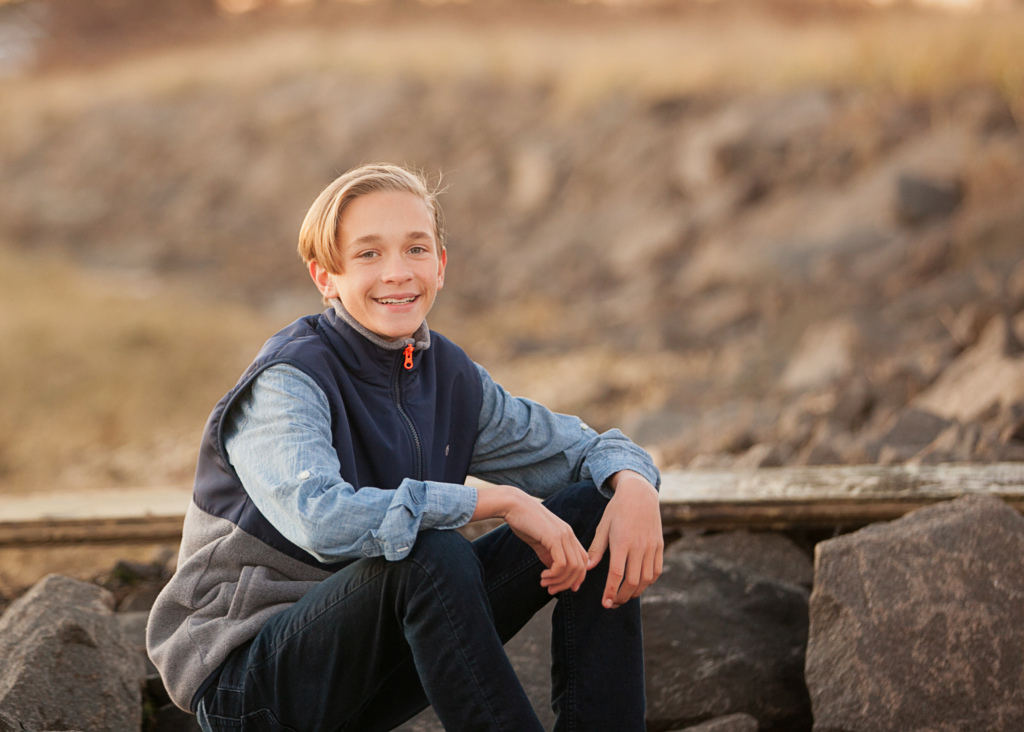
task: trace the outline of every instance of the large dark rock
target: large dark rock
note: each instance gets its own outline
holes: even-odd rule
[[[50,575],[41,580],[0,617],[0,711],[10,714],[29,730],[79,729],[91,732],[138,732],[141,722],[141,688],[145,670],[135,651],[125,637],[112,611],[113,597],[108,591],[95,585],[56,575]]]
[[[20,721],[0,710],[0,732],[25,732],[25,728],[20,722]]]
[[[758,720],[747,714],[739,713],[717,718],[694,726],[688,727],[681,732],[758,732]]]
[[[736,530],[711,534],[687,533],[666,548],[666,557],[673,558],[684,552],[702,552],[742,566],[748,570],[764,575],[778,581],[810,587],[813,580],[813,564],[809,555],[791,540],[782,534],[774,532],[751,532],[744,530]]]
[[[911,458],[925,448],[953,423],[949,420],[920,408],[908,407],[899,412],[891,421],[881,439],[881,450],[879,454],[879,462],[887,464],[901,463]]]
[[[664,575],[642,596],[649,731],[676,729],[740,711],[754,716],[765,730],[796,732],[811,729],[810,703],[803,679],[803,659],[807,633],[807,591],[798,586],[775,580],[709,554],[682,552],[667,557]]]
[[[963,188],[957,180],[945,180],[931,179],[905,174],[899,177],[897,187],[897,214],[905,223],[914,224],[948,217],[957,209],[963,198]]]
[[[1024,729],[1024,573],[1020,572],[1024,549],[1024,518],[1000,500],[989,496],[971,496],[915,511],[896,521],[877,525],[818,544],[806,673],[814,710],[815,732],[911,732],[917,730],[983,730],[997,732]]]

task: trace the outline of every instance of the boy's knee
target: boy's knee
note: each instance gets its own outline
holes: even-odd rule
[[[547,507],[556,515],[572,527],[577,536],[581,538],[594,530],[610,500],[602,495],[592,481],[585,481],[568,486],[544,502]]]
[[[419,565],[431,575],[438,573],[450,573],[481,572],[481,565],[471,542],[456,531],[428,529],[420,532],[412,549],[404,560]]]

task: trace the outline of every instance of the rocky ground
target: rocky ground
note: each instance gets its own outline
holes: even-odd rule
[[[977,730],[1014,732],[1024,726],[1024,675],[1017,661],[1024,652],[1024,615],[1019,599],[1024,590],[1017,565],[1024,548],[1024,518],[1000,500],[988,496],[972,496],[914,511],[902,518],[816,544],[813,562],[807,544],[778,533],[687,533],[668,546],[663,577],[642,597],[649,730],[707,732],[805,731],[822,732],[905,732],[909,730]],[[9,732],[52,730],[178,732],[199,730],[193,718],[172,705],[144,652],[145,626],[151,601],[171,570],[167,563],[137,564],[122,562],[90,583],[51,574],[15,601],[0,618],[0,731]],[[549,704],[550,605],[507,645],[508,654],[545,728],[555,723]],[[429,709],[400,728],[405,732],[438,732],[442,727]]]

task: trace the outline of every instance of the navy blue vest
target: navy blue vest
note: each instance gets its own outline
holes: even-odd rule
[[[341,465],[341,476],[358,490],[364,486],[395,490],[405,478],[463,484],[466,478],[476,438],[482,399],[480,379],[474,364],[459,347],[433,332],[429,349],[414,352],[412,369],[404,369],[403,351],[387,351],[373,344],[339,318],[332,309],[320,315],[303,317],[271,337],[234,387],[214,408],[203,433],[193,496],[195,504],[206,513],[228,520],[276,549],[311,566],[334,572],[347,563],[323,564],[283,537],[253,504],[226,456],[223,440],[223,418],[263,370],[275,364],[288,363],[310,376],[322,388],[330,405],[333,441]]]

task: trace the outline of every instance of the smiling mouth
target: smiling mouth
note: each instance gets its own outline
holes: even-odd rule
[[[416,300],[420,296],[412,296],[400,299],[392,298],[375,298],[375,301],[384,305],[399,305],[408,304]]]

